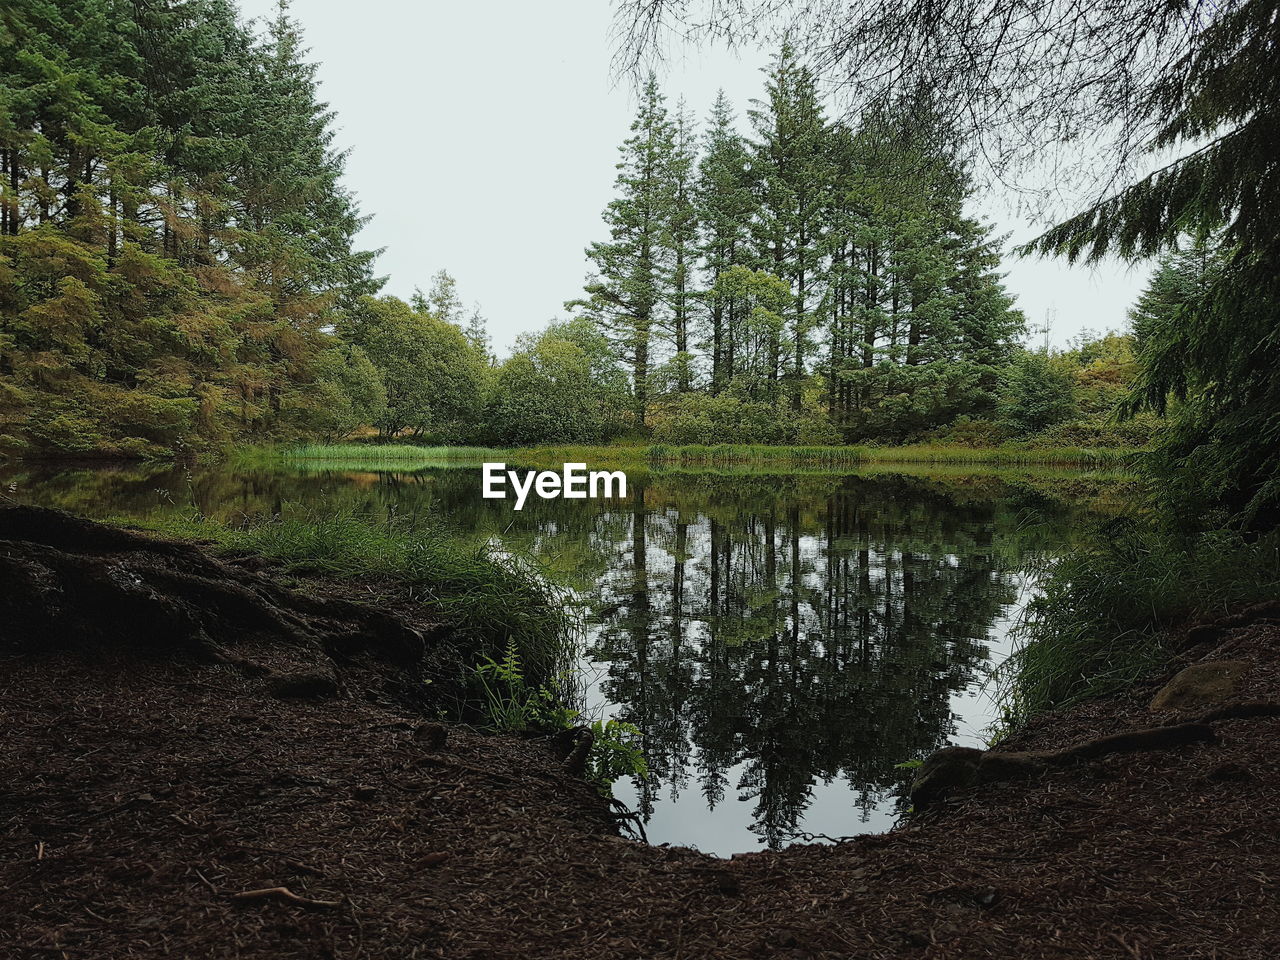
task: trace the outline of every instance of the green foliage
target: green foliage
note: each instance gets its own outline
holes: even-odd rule
[[[1095,448],[1075,448],[1018,443],[972,446],[956,443],[892,446],[738,444],[601,446],[560,446],[527,448],[440,447],[370,444],[311,445],[293,448],[250,451],[241,454],[244,464],[315,463],[323,470],[342,465],[372,469],[401,470],[431,465],[476,464],[497,459],[526,466],[558,467],[566,462],[586,462],[599,467],[643,468],[646,464],[721,465],[782,465],[790,469],[832,467],[844,469],[862,464],[987,464],[995,466],[1070,465],[1125,472],[1133,467],[1139,452],[1112,445]]]
[[[770,311],[752,334],[762,343],[767,368],[763,373],[774,392],[785,378],[791,408],[800,408],[812,331],[819,323],[817,312],[824,268],[823,242],[836,168],[830,147],[831,137],[814,78],[790,43],[784,43],[768,71],[764,97],[749,114],[756,139],[751,145],[751,171],[756,205],[748,222],[755,261],[784,282],[785,298],[778,311]]]
[[[341,440],[363,425],[380,422],[387,414],[387,394],[382,375],[369,358],[358,346],[335,346],[321,353],[316,362],[315,405],[307,409],[310,415],[305,433],[328,442]]]
[[[618,360],[630,371],[635,424],[644,427],[659,311],[668,294],[672,265],[671,239],[677,234],[672,221],[676,195],[672,178],[683,159],[677,157],[675,134],[655,79],[651,74],[643,90],[639,109],[631,127],[631,136],[621,145],[616,184],[618,195],[606,208],[605,215],[612,239],[592,244],[586,251],[596,272],[586,284],[586,298],[570,303],[592,319],[611,340]]]
[[[362,465],[380,463],[401,466],[408,464],[445,463],[456,461],[468,461],[481,462],[499,452],[487,447],[446,446],[433,446],[416,444],[358,443],[340,444],[309,444],[283,448],[258,448],[249,452],[250,456],[244,462],[249,463],[258,462],[272,464],[282,460],[287,462],[314,461],[329,463],[346,463]]]
[[[0,379],[5,388],[0,421],[31,452],[170,457],[238,438],[286,438],[314,428],[335,432],[327,405],[359,407],[376,398],[316,384],[330,338],[322,333],[335,308],[376,286],[370,275],[372,255],[351,249],[362,218],[340,184],[343,156],[332,149],[331,116],[316,97],[315,66],[305,62],[297,28],[283,11],[255,35],[223,0],[93,1],[47,0],[7,10],[0,27]]]
[[[642,733],[635,724],[611,718],[605,721],[593,720],[589,726],[594,741],[587,762],[587,779],[606,792],[618,778],[633,777],[642,780],[649,776],[649,767],[642,748]]]
[[[840,466],[846,468],[859,464],[988,464],[996,466],[1071,465],[1123,470],[1131,464],[1132,452],[1111,448],[1091,449],[1032,446],[1027,444],[1006,444],[996,447],[969,447],[957,445],[925,444],[881,447],[869,446],[792,446],[720,444],[708,446],[691,445],[675,447],[656,444],[647,448],[646,455],[650,462],[665,463],[723,465],[734,464],[777,464],[793,469],[801,467]]]
[[[1166,660],[1165,630],[1198,615],[1221,613],[1241,604],[1273,598],[1280,593],[1280,539],[1274,534],[1250,542],[1233,533],[1218,531],[1187,538],[1172,535],[1150,522],[1121,519],[1097,531],[1046,571],[1044,594],[1031,602],[1015,632],[1016,648],[1000,669],[998,691],[1006,727],[1015,727],[1036,714],[1122,689]]]
[[[501,660],[486,659],[474,668],[473,675],[483,697],[485,715],[492,729],[506,733],[542,732],[549,733],[575,729],[581,721],[581,713],[566,704],[563,689],[558,693],[545,685],[533,685],[526,681],[517,649],[513,643],[508,645]],[[596,719],[586,728],[592,734],[592,745],[587,758],[586,778],[606,795],[615,781],[622,776],[647,777],[648,769],[640,744],[640,731],[634,725],[613,719],[603,721]]]
[[[1249,252],[1243,245],[1225,246],[1207,240],[1166,255],[1133,313],[1139,372],[1127,402],[1127,413],[1169,415],[1170,421],[1149,463],[1158,482],[1156,496],[1170,518],[1199,528],[1228,525],[1264,532],[1280,524],[1280,370],[1275,361],[1280,333],[1280,282],[1275,264],[1280,261],[1280,247]]]
[[[1198,35],[1168,70],[1155,74],[1139,105],[1138,119],[1155,131],[1146,145],[1152,152],[1181,148],[1184,155],[1044,234],[1031,247],[1090,260],[1116,253],[1125,257],[1165,256],[1134,314],[1140,374],[1127,409],[1171,414],[1171,424],[1151,461],[1167,511],[1202,527],[1228,523],[1261,532],[1280,524],[1280,284],[1280,201],[1274,144],[1280,136],[1280,90],[1275,79],[1276,24],[1274,3],[1253,0],[1216,9],[1212,16],[1195,20]]]
[[[366,297],[356,304],[337,329],[346,340],[362,348],[378,371],[386,392],[385,410],[375,422],[384,438],[405,434],[438,442],[462,442],[474,435],[482,415],[484,390],[490,373],[486,354],[464,334],[460,327],[425,310],[427,300],[420,298],[417,308],[390,296],[380,298]]]
[[[1011,364],[1001,372],[997,410],[1000,421],[1012,434],[1023,436],[1034,434],[1061,423],[1076,414],[1075,384],[1070,369],[1045,352],[1024,351],[1016,356]]]
[[[857,425],[847,424],[846,434],[872,441],[902,442],[925,435],[941,425],[948,425],[990,405],[990,383],[996,372],[990,368],[962,361],[911,366],[882,362],[870,367],[845,371],[841,382],[852,392],[845,413]]]
[[[493,729],[499,732],[518,733],[529,731],[554,731],[572,728],[578,717],[577,711],[561,704],[559,695],[545,685],[532,686],[526,682],[518,651],[514,641],[509,641],[501,660],[486,658],[473,669],[474,678],[483,693],[485,715]]]
[[[445,529],[422,528],[415,518],[391,518],[381,523],[350,512],[288,512],[284,515],[230,527],[202,517],[164,518],[148,526],[172,537],[214,541],[221,550],[258,555],[302,574],[390,581],[410,589],[439,619],[457,662],[481,662],[484,657],[499,656],[512,644],[532,683],[552,685],[567,672],[575,652],[576,625],[559,590],[527,560],[461,541]]]
[[[835,443],[839,437],[816,402],[811,400],[799,412],[787,407],[780,409],[771,402],[746,398],[728,392],[717,395],[690,393],[676,397],[652,417],[653,438],[663,444],[684,445],[738,444],[807,445]]]
[[[962,211],[970,187],[964,169],[946,149],[945,123],[927,99],[899,102],[847,124],[826,121],[814,76],[785,44],[769,70],[764,97],[750,112],[753,140],[736,132],[731,106],[721,94],[714,105],[690,189],[693,156],[686,115],[670,120],[655,81],[650,77],[619,167],[618,194],[604,213],[611,238],[588,249],[595,268],[583,299],[570,304],[608,335],[615,362],[629,371],[635,424],[663,442],[768,442],[903,441],[969,417],[989,416],[1000,369],[1007,363],[1024,322],[1000,283],[997,240]]]
[[[496,369],[484,415],[487,437],[500,444],[563,443],[591,443],[609,440],[623,430],[630,401],[624,377],[610,359],[607,341],[590,323],[580,318],[551,326],[539,335],[522,337],[511,356]]]
[[[0,168],[0,421],[9,451],[168,457],[246,441],[340,440],[375,425],[384,439],[513,445],[603,443],[629,434],[671,444],[893,442],[937,438],[972,445],[1022,437],[1083,447],[1146,442],[1154,414],[1117,428],[1108,411],[1136,374],[1122,338],[1070,360],[1078,417],[1054,406],[1058,365],[1034,372],[1009,363],[1023,322],[999,282],[999,241],[963,212],[971,183],[951,149],[946,117],[927,96],[899,98],[846,123],[826,120],[814,77],[789,46],[778,52],[744,138],[723,95],[717,99],[701,143],[685,108],[670,112],[651,77],[620,157],[616,196],[605,212],[610,237],[587,250],[594,269],[576,318],[519,341],[511,357],[496,366],[479,311],[467,313],[453,277],[441,270],[411,303],[376,295],[371,254],[352,247],[363,218],[340,183],[343,163],[296,25],[283,10],[255,35],[223,0],[95,1],[93,16],[63,0],[48,0],[6,18],[0,53]],[[1151,319],[1142,340],[1154,352],[1170,324]],[[1222,486],[1231,472],[1226,460],[1200,473]],[[1182,390],[1162,363],[1165,392]],[[1185,437],[1178,458],[1200,442]]]

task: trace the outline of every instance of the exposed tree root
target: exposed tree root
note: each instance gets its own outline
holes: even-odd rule
[[[1056,751],[1026,754],[1049,763],[1062,763],[1085,759],[1096,759],[1112,754],[1167,749],[1194,743],[1212,743],[1215,738],[1212,728],[1205,722],[1192,722],[1123,732],[1098,738]]]
[[[231,900],[238,902],[245,902],[275,899],[303,907],[326,909],[335,908],[341,905],[341,901],[329,900],[320,900],[300,896],[294,893],[286,887],[281,886],[240,892],[232,895]]]
[[[0,508],[0,648],[29,650],[145,648],[165,656],[186,655],[205,662],[230,663],[249,675],[265,677],[280,696],[336,696],[335,665],[367,657],[409,671],[423,662],[433,631],[416,629],[401,618],[353,601],[315,596],[287,588],[263,573],[212,557],[197,546],[160,540],[84,520],[59,511],[27,507]],[[254,658],[259,650],[265,653],[265,663]]]
[[[985,751],[973,748],[949,747],[935,752],[921,768],[911,788],[911,799],[915,809],[922,810],[959,790],[975,786],[1027,778],[1043,772],[1048,768],[1083,760],[1095,760],[1109,755],[1169,749],[1194,743],[1211,743],[1215,741],[1214,731],[1207,722],[1193,722],[1134,730],[1101,737],[1058,750],[1018,752]]]

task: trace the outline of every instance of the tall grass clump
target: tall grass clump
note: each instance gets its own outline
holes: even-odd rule
[[[413,463],[457,460],[470,462],[487,459],[493,451],[488,448],[468,446],[427,446],[408,444],[314,444],[281,449],[276,455],[278,459],[289,461],[316,461],[349,463],[378,462],[396,463],[403,462]]]
[[[1280,533],[1250,541],[1231,531],[1217,531],[1191,536],[1166,531],[1147,521],[1122,518],[1098,530],[1087,545],[1050,564],[1042,584],[1043,595],[1031,601],[1014,631],[1015,648],[997,672],[997,693],[1005,730],[1016,728],[1035,715],[1115,692],[1148,674],[1167,660],[1170,629],[1193,619],[1280,595]]]
[[[1096,469],[1116,469],[1131,465],[1140,453],[1136,450],[1117,448],[1038,447],[1019,444],[1007,444],[995,447],[976,447],[953,444],[919,444],[899,446],[777,446],[751,444],[725,444],[706,446],[673,446],[656,444],[648,448],[647,458],[654,463],[695,464],[703,465],[763,463],[790,466],[857,466],[863,464],[978,464],[1000,466],[1081,466]]]
[[[464,446],[427,446],[408,444],[349,443],[345,444],[322,444],[275,448],[250,448],[233,455],[233,464],[242,468],[269,467],[285,464],[322,469],[356,468],[392,471],[435,466],[469,466],[492,461],[504,461],[514,465],[555,468],[569,462],[585,462],[594,467],[643,465],[647,447],[634,445],[592,446],[575,445],[508,448]]]

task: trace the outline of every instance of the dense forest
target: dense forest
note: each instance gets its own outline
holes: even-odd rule
[[[981,444],[1034,436],[1049,443],[1142,444],[1152,435],[1150,418],[1116,426],[1108,418],[1133,373],[1131,337],[1087,334],[1058,356],[1024,347],[1027,324],[1000,282],[1000,239],[964,211],[974,187],[939,113],[925,95],[901,99],[865,114],[856,124],[827,120],[813,74],[785,44],[769,70],[763,98],[748,113],[752,134],[739,133],[731,105],[721,92],[699,137],[683,104],[670,114],[652,75],[645,84],[630,138],[622,145],[615,197],[604,213],[610,237],[587,250],[594,269],[584,297],[568,304],[607,336],[614,360],[628,372],[631,426],[669,443],[831,443],[939,438]]]
[[[924,103],[899,104],[852,127],[826,121],[813,76],[784,47],[769,72],[764,98],[749,113],[753,137],[739,135],[725,95],[716,101],[700,145],[684,108],[669,116],[653,77],[649,79],[619,167],[618,195],[605,212],[611,238],[588,249],[596,272],[576,308],[605,330],[631,381],[634,422],[667,440],[697,442],[722,440],[823,442],[907,437],[967,417],[991,416],[1001,370],[1008,366],[1024,323],[998,281],[998,251],[986,228],[963,214],[968,185],[963,170],[942,151],[931,131],[941,123]]]
[[[342,182],[344,155],[333,146],[333,116],[318,98],[315,70],[285,6],[266,25],[245,24],[226,0],[145,5],[109,0],[70,4],[49,0],[5,11],[0,56],[0,449],[17,453],[170,457],[244,441],[335,440],[363,431],[440,443],[530,444],[651,437],[667,443],[896,441],[937,437],[979,444],[1034,436],[1047,444],[1141,444],[1151,436],[1151,418],[1117,427],[1109,414],[1134,374],[1130,335],[1089,336],[1057,356],[1023,347],[1026,322],[1000,284],[1000,240],[964,211],[973,185],[928,97],[900,99],[853,122],[828,120],[813,77],[789,46],[778,52],[744,135],[722,94],[700,133],[684,105],[670,113],[653,77],[643,87],[631,137],[622,145],[615,197],[604,212],[609,237],[587,249],[592,271],[583,296],[568,303],[572,316],[521,338],[501,363],[494,357],[480,312],[465,307],[452,278],[442,270],[409,302],[379,294],[375,251],[358,250],[355,237],[365,219]]]
[[[165,454],[242,437],[266,437],[333,429],[333,393],[346,392],[347,362],[326,328],[379,286],[371,272],[374,254],[352,249],[362,216],[340,182],[344,158],[331,147],[330,116],[316,98],[315,67],[305,62],[297,28],[283,11],[258,35],[248,29],[225,0],[140,5],[113,0],[71,4],[49,1],[5,7],[0,45],[0,147],[4,181],[0,255],[0,427],[10,445],[71,453]],[[347,405],[363,403],[360,383]]]

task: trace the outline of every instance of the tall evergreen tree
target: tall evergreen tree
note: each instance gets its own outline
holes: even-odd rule
[[[765,100],[757,103],[750,116],[757,138],[753,146],[753,164],[758,200],[758,213],[753,224],[760,266],[790,282],[795,302],[788,316],[790,343],[789,397],[793,409],[800,409],[811,331],[814,324],[813,305],[820,299],[823,280],[821,250],[825,216],[833,172],[828,150],[827,127],[812,73],[802,64],[792,46],[785,44],[769,70]],[[774,361],[779,377],[783,376],[781,344]]]
[[[665,192],[666,208],[663,213],[665,223],[664,240],[671,266],[669,306],[675,355],[677,389],[683,394],[691,389],[693,358],[690,339],[691,318],[696,299],[693,288],[698,251],[698,212],[695,198],[697,154],[696,137],[692,118],[681,101],[675,115],[670,155],[666,163],[667,188]]]
[[[488,332],[486,320],[478,304],[474,304],[472,310],[463,326],[464,333],[469,343],[492,363],[493,357],[491,338]]]
[[[270,437],[307,429],[318,408],[313,384],[334,366],[322,361],[333,342],[323,331],[337,307],[371,288],[370,254],[353,252],[351,242],[361,219],[338,181],[342,158],[331,150],[330,116],[315,99],[314,68],[304,62],[296,30],[283,10],[260,43],[238,19],[229,0],[39,0],[3,11],[0,22],[0,431],[7,446],[76,452],[171,453],[249,432]]]
[[[607,206],[604,217],[610,229],[610,240],[594,243],[586,250],[596,272],[586,285],[586,298],[569,303],[596,320],[610,337],[618,357],[631,371],[635,425],[645,427],[654,354],[654,334],[670,282],[670,264],[668,258],[668,213],[671,207],[670,161],[674,150],[675,134],[655,77],[651,75],[643,88],[639,109],[631,127],[631,136],[621,145],[616,186],[618,195]]]
[[[244,265],[263,281],[278,307],[286,307],[293,298],[314,297],[329,305],[339,294],[348,301],[377,289],[370,270],[375,253],[353,251],[354,236],[366,219],[340,182],[347,154],[334,149],[333,113],[317,98],[316,64],[307,62],[298,25],[289,15],[287,0],[278,0],[277,12],[258,51],[260,69],[252,95],[251,122],[239,174],[242,217],[252,228],[243,251]]]
[[[1280,42],[1280,21],[1272,0],[1248,0],[1214,9],[1212,16],[1192,19],[1198,35],[1166,70],[1153,73],[1137,113],[1156,128],[1145,145],[1152,151],[1182,150],[1184,155],[1044,234],[1032,248],[1091,260],[1115,253],[1130,258],[1171,252],[1215,238],[1213,257],[1179,311],[1149,325],[1139,355],[1140,374],[1127,412],[1171,413],[1172,424],[1150,465],[1158,472],[1171,515],[1193,523],[1228,523],[1262,531],[1280,526],[1280,156],[1274,146],[1280,138],[1280,72],[1274,67]]]
[[[710,391],[717,395],[735,375],[735,342],[739,304],[724,295],[718,281],[729,268],[736,265],[746,266],[750,260],[750,230],[756,203],[749,179],[750,156],[744,140],[736,129],[733,111],[722,89],[712,108],[703,142],[703,152],[699,163],[696,196],[700,228],[700,253],[705,276],[710,358]]]
[[[968,187],[965,175],[947,151],[939,120],[925,97],[865,116],[857,130],[837,129],[832,136],[833,154],[840,161],[824,245],[830,257],[828,399],[832,418],[851,440],[874,436],[901,437],[944,424],[961,415],[990,415],[1000,367],[1007,363],[1023,322],[994,272],[1000,260],[988,229],[963,214]]]

